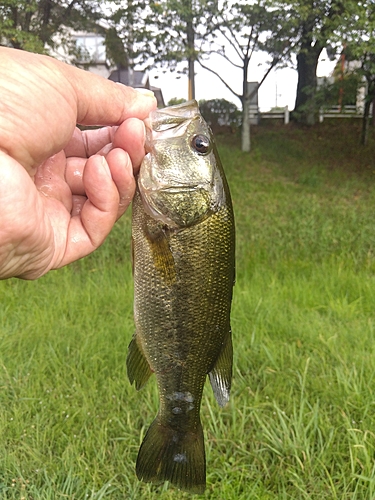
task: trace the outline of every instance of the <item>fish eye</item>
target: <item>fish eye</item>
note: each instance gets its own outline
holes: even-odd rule
[[[192,146],[198,153],[203,155],[208,153],[211,149],[211,144],[209,138],[204,135],[200,134],[193,137],[191,142]]]

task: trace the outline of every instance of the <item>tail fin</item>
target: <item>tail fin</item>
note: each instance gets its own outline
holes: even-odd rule
[[[139,451],[136,467],[136,472],[139,479],[148,482],[152,482],[159,483],[164,481],[168,481],[172,484],[183,490],[195,493],[202,494],[205,489],[205,456],[203,430],[200,421],[197,432],[183,432],[161,424],[158,418],[156,418],[147,432]]]

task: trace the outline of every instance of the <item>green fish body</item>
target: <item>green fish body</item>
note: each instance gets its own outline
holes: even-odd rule
[[[156,377],[160,400],[159,412],[150,427],[139,450],[136,468],[138,479],[159,483],[166,480],[180,488],[195,493],[202,493],[205,488],[205,456],[202,426],[200,420],[200,406],[205,379],[208,373],[217,402],[223,407],[229,399],[232,371],[232,344],[230,322],[230,314],[234,276],[234,218],[229,190],[210,129],[200,114],[196,101],[190,102],[152,112],[148,124],[148,152],[141,166],[133,206],[132,230],[134,275],[134,312],[136,332],[129,346],[127,365],[130,382],[140,389],[153,372]]]

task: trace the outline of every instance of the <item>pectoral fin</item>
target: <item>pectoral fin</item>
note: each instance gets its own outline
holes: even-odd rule
[[[146,226],[145,233],[151,246],[151,251],[155,267],[167,285],[171,285],[175,282],[176,278],[175,262],[171,251],[166,233],[160,226],[153,221],[148,220]]]
[[[135,386],[137,390],[141,389],[146,383],[152,373],[150,366],[143,352],[142,347],[139,342],[138,336],[135,334],[132,339],[129,345],[128,350],[127,360],[126,361],[128,377],[131,384],[135,381]]]
[[[230,331],[213,368],[209,373],[210,382],[216,399],[219,405],[222,407],[229,401],[229,397],[231,385],[233,356],[233,351],[231,331]]]

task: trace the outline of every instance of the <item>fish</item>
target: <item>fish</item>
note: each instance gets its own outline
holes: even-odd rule
[[[140,446],[136,464],[136,473],[139,480],[160,484],[166,481],[182,490],[202,494],[206,486],[206,467],[204,439],[200,415],[202,393],[207,374],[218,404],[222,407],[228,402],[231,388],[233,350],[230,317],[235,271],[235,229],[233,208],[229,189],[212,132],[200,113],[197,101],[193,101],[152,111],[146,122],[146,154],[140,168],[132,210],[132,236],[135,333],[129,345],[127,359],[128,380],[139,390],[143,387],[151,375],[155,373],[159,396],[159,409]]]

